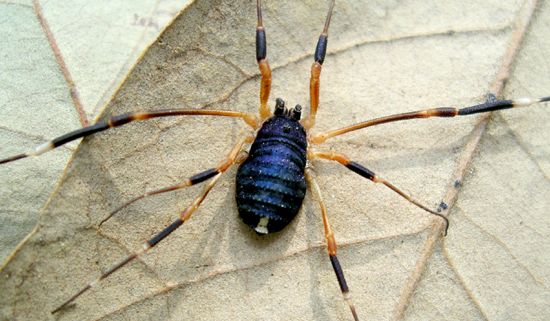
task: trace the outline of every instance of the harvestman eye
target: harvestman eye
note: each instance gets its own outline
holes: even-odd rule
[[[100,282],[135,259],[145,254],[185,223],[200,206],[222,175],[235,165],[239,165],[236,176],[236,203],[240,219],[260,236],[277,232],[286,227],[298,213],[308,192],[318,204],[322,220],[328,255],[344,300],[354,320],[359,320],[359,314],[353,302],[342,265],[337,256],[337,244],[329,220],[329,210],[325,205],[314,169],[307,163],[322,161],[335,162],[374,183],[379,183],[441,222],[440,231],[446,236],[450,223],[445,215],[424,205],[378,174],[341,153],[323,150],[321,146],[326,140],[365,128],[382,124],[419,118],[464,116],[511,108],[523,107],[550,101],[550,97],[509,100],[493,100],[469,107],[440,107],[386,116],[315,134],[311,132],[315,125],[319,102],[320,80],[328,44],[329,28],[336,0],[331,1],[323,28],[314,51],[310,75],[310,99],[309,114],[302,120],[302,107],[287,108],[284,100],[277,97],[273,111],[268,106],[271,87],[271,69],[267,59],[266,29],[263,24],[261,0],[257,0],[256,57],[261,76],[258,114],[226,110],[174,109],[128,113],[101,121],[91,126],[76,130],[42,144],[30,151],[0,160],[0,164],[6,164],[28,157],[37,156],[74,140],[133,122],[162,117],[189,116],[227,117],[242,119],[250,128],[249,133],[240,138],[218,166],[198,172],[179,184],[163,188],[140,195],[122,204],[103,219],[99,224],[105,224],[122,209],[135,202],[149,196],[184,188],[204,182],[204,188],[171,224],[153,236],[139,248],[70,297],[64,300],[50,313],[58,313]]]

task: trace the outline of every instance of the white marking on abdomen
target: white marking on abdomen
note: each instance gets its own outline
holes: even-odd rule
[[[267,223],[268,225],[269,219],[268,217],[261,217],[258,224],[255,228],[255,230],[257,233],[264,234],[268,234]]]

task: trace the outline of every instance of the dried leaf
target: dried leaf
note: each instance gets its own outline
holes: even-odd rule
[[[6,3],[0,4],[4,18],[0,23],[0,32],[4,39],[1,51],[0,71],[2,116],[0,122],[1,155],[15,154],[27,150],[41,142],[69,131],[92,121],[116,89],[120,82],[145,48],[151,43],[183,5],[185,0],[158,1],[142,0],[125,3],[77,1],[65,2],[36,2]],[[0,243],[0,262],[4,260],[34,227],[40,210],[48,198],[76,145],[72,144],[52,154],[11,165],[0,171],[1,188]],[[57,49],[57,61],[52,48]],[[50,32],[49,40],[46,32]]]
[[[484,116],[410,121],[379,126],[337,138],[320,148],[342,152],[380,174],[433,209],[458,189],[458,201],[451,204],[449,237],[440,237],[441,222],[387,190],[361,178],[335,163],[314,162],[339,246],[339,255],[361,319],[547,320],[549,240],[548,162],[550,150],[547,105],[526,109],[494,113],[485,127]],[[338,2],[330,31],[329,53],[323,69],[321,103],[316,132],[388,114],[436,106],[473,104],[483,101],[488,91],[498,89],[501,72],[511,71],[505,97],[541,96],[549,94],[547,57],[550,52],[547,30],[550,8],[545,2],[532,16],[533,2],[381,3]],[[204,118],[185,118],[143,122],[84,139],[56,192],[42,213],[38,229],[2,269],[0,294],[4,319],[52,319],[48,312],[136,248],[151,235],[170,223],[198,192],[200,187],[149,198],[128,207],[100,228],[97,223],[120,204],[144,191],[170,185],[218,163],[245,128],[239,121]],[[111,276],[56,317],[63,320],[181,320],[258,319],[281,320],[350,320],[325,251],[318,206],[309,197],[297,219],[283,232],[259,238],[239,221],[234,203],[234,169],[228,172],[192,219],[143,258]],[[255,4],[230,1],[196,1],[184,11],[149,50],[114,97],[104,116],[130,111],[172,107],[219,108],[256,112],[259,76],[254,58]],[[316,1],[267,1],[264,16],[268,37],[268,56],[274,69],[272,98],[283,97],[290,104],[307,104],[309,68],[314,47],[327,7]],[[457,176],[464,160],[472,162],[465,176]],[[515,46],[529,20],[531,25],[520,47]],[[506,65],[511,53],[518,54],[511,69]]]

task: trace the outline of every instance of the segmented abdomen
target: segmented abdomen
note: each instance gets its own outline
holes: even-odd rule
[[[247,160],[240,166],[237,174],[236,197],[239,214],[242,220],[257,232],[261,234],[278,231],[285,227],[296,215],[300,208],[306,192],[306,184],[304,173],[306,162],[306,155],[307,143],[305,131],[299,122],[284,116],[275,116],[264,123],[251,147]]]

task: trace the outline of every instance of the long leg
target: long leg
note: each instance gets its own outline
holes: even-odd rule
[[[395,192],[413,204],[431,214],[439,217],[443,219],[445,223],[445,236],[447,233],[449,222],[447,218],[441,214],[431,210],[417,201],[383,178],[379,177],[375,173],[363,166],[353,161],[349,160],[349,158],[342,154],[331,152],[311,152],[310,159],[319,158],[335,161],[343,165],[347,168],[363,177],[368,179],[375,183],[381,183]]]
[[[254,115],[242,112],[222,110],[204,110],[182,109],[169,109],[147,112],[134,112],[112,117],[106,120],[100,121],[93,125],[79,129],[58,137],[50,141],[37,146],[35,149],[28,152],[9,157],[4,159],[0,159],[0,164],[6,163],[31,156],[37,156],[43,153],[63,145],[71,141],[103,131],[112,128],[120,126],[136,121],[148,120],[153,118],[190,115],[197,116],[215,116],[239,118],[243,119],[251,127],[256,128],[258,124],[256,117]]]
[[[536,99],[528,98],[524,98],[513,100],[489,101],[485,103],[463,108],[447,107],[436,108],[417,111],[398,114],[383,117],[370,120],[345,127],[318,134],[311,137],[310,142],[314,144],[321,144],[329,138],[341,135],[353,131],[381,124],[417,118],[444,117],[450,117],[461,116],[512,108],[523,107],[538,103],[550,101],[550,96]]]
[[[314,173],[310,168],[306,168],[305,173],[307,181],[317,200],[320,206],[324,228],[324,232],[327,243],[327,248],[330,260],[338,281],[344,300],[348,305],[355,321],[359,321],[355,307],[351,299],[348,286],[344,276],[344,274],[336,254],[337,250],[337,246],[334,235],[328,220],[327,210],[322,198],[321,192],[315,178]]]
[[[320,77],[322,66],[326,53],[328,41],[328,31],[335,2],[335,0],[332,0],[325,22],[324,28],[318,40],[314,56],[314,62],[311,67],[310,86],[310,111],[307,119],[303,120],[302,123],[306,130],[312,129],[315,123],[315,119],[319,103]]]
[[[99,223],[100,226],[107,221],[114,215],[131,204],[146,197],[172,191],[189,187],[207,180],[217,175],[225,172],[238,161],[238,157],[245,142],[249,142],[254,136],[250,136],[242,139],[235,145],[231,151],[220,163],[217,167],[206,170],[192,176],[179,184],[147,192],[138,196],[123,204],[113,211]]]
[[[50,313],[54,314],[66,307],[84,293],[121,268],[135,259],[146,253],[157,244],[181,226],[186,221],[190,218],[193,213],[200,205],[212,188],[223,174],[219,173],[205,187],[201,194],[195,198],[191,205],[181,212],[179,217],[172,223],[143,244],[141,249],[134,252],[102,274],[95,280],[91,282]]]
[[[265,29],[263,25],[262,14],[261,0],[257,0],[257,17],[256,40],[256,57],[261,75],[260,94],[260,105],[259,112],[261,120],[268,118],[271,113],[267,105],[268,100],[271,88],[271,69],[267,60],[267,49]]]

